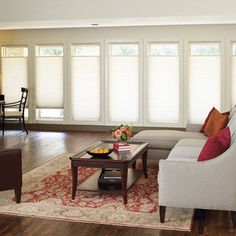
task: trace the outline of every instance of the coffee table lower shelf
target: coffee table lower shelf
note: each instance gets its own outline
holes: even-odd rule
[[[100,171],[98,171],[90,177],[85,181],[78,186],[77,190],[82,191],[108,191],[121,192],[122,190],[118,188],[115,187],[115,185],[114,185],[114,189],[111,183],[110,188],[99,188],[98,185],[98,179],[101,173],[101,169]],[[142,170],[136,169],[128,169],[127,180],[127,189],[128,189],[136,182],[143,172]]]

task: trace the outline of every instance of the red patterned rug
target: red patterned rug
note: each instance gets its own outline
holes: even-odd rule
[[[166,221],[163,225],[159,221],[158,200],[157,170],[156,166],[150,164],[148,168],[148,177],[146,180],[142,174],[138,181],[128,190],[128,204],[124,206],[122,196],[118,193],[81,191],[77,191],[75,200],[71,200],[71,185],[70,154],[64,154],[24,175],[23,178],[23,187],[22,200],[21,204],[15,204],[13,197],[13,191],[0,192],[0,213],[7,214],[27,216],[31,216],[40,218],[55,219],[69,221],[93,223],[147,228],[188,231],[191,230],[193,215],[193,210],[189,209],[167,208],[166,217]],[[98,170],[89,168],[79,168],[79,183],[82,183]]]

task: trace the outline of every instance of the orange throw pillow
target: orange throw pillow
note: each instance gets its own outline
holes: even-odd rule
[[[209,118],[211,114],[215,109],[215,107],[213,107],[209,113],[206,119],[205,120],[205,121],[199,132],[204,133],[205,128],[208,122]]]
[[[215,110],[217,110],[214,106],[209,113],[207,117],[204,122],[204,123],[199,132],[204,133],[205,128],[207,124],[212,112]],[[228,115],[229,117],[230,113],[228,110],[228,112],[220,113],[223,115]]]
[[[229,113],[224,114],[223,112],[222,114],[216,109],[214,109],[212,110],[207,123],[204,130],[204,134],[209,137],[214,135],[220,131],[221,129],[225,128],[228,122]]]

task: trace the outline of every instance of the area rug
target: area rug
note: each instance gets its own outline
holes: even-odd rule
[[[151,164],[148,168],[148,177],[146,180],[142,174],[138,181],[128,190],[128,204],[124,206],[122,197],[119,193],[103,192],[77,191],[75,200],[71,200],[71,175],[70,162],[69,157],[73,155],[68,153],[61,155],[41,166],[25,174],[23,178],[22,200],[20,204],[16,204],[14,200],[14,191],[6,191],[0,192],[0,214],[16,215],[67,221],[124,226],[185,231],[190,231],[192,226],[193,216],[193,210],[189,209],[167,208],[166,216],[166,220],[164,224],[159,223],[158,200],[157,167]],[[90,168],[79,168],[79,179],[78,184],[83,182],[98,170]]]

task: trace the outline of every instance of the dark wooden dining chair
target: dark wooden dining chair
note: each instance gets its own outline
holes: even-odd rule
[[[14,189],[15,193],[15,198],[17,203],[20,203],[21,199],[22,178],[22,158],[21,149],[8,149],[6,150],[0,151],[0,191],[2,191]]]
[[[28,135],[28,132],[25,123],[25,110],[28,94],[28,89],[22,87],[21,90],[21,96],[20,100],[15,102],[9,103],[5,103],[3,107],[4,107],[2,113],[1,111],[2,128],[3,134],[4,136],[5,120],[12,120],[17,119],[22,126],[22,128]],[[7,110],[9,109],[14,109],[12,110]]]

